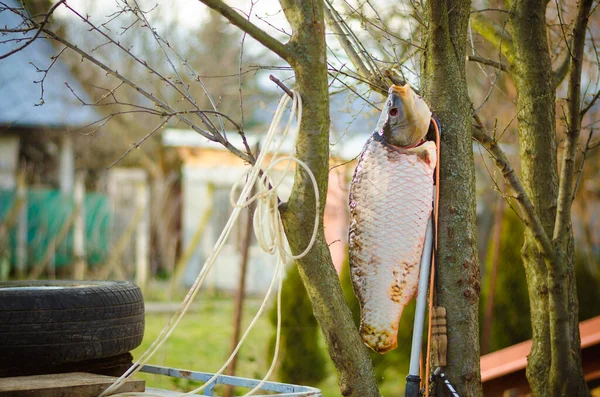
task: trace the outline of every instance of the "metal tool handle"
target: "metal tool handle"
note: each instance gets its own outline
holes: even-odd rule
[[[427,294],[430,270],[433,242],[433,220],[431,215],[430,217],[427,228],[421,261],[415,316],[413,330],[409,371],[405,392],[405,397],[418,397],[420,380],[419,373],[419,362],[421,351],[422,339],[427,298]]]

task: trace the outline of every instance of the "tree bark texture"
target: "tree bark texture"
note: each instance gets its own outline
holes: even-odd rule
[[[303,114],[295,155],[309,166],[316,179],[320,195],[318,220],[322,223],[328,183],[329,159],[329,103],[323,3],[319,1],[281,0],[281,5],[286,17],[292,28],[292,38],[284,44],[265,33],[221,0],[201,0],[290,64],[295,72],[296,84],[295,88],[301,95],[303,102]],[[322,330],[330,356],[339,374],[340,389],[343,396],[364,397],[379,397],[371,360],[354,323],[351,312],[345,300],[321,226],[314,246],[306,256],[296,262],[313,307],[314,314]],[[281,209],[285,229],[291,249],[297,254],[305,250],[309,242],[314,220],[315,199],[311,179],[301,167],[297,167],[292,194],[288,202]]]
[[[477,252],[477,239],[475,221],[475,182],[471,130],[471,103],[468,96],[465,75],[465,51],[470,8],[470,0],[428,0],[426,7],[428,28],[425,40],[426,48],[423,58],[422,73],[422,91],[434,114],[440,120],[442,129],[441,142],[439,214],[438,235],[438,249],[435,305],[447,307],[448,343],[446,374],[461,396],[482,396],[480,377],[478,309],[480,290],[480,271]],[[444,396],[445,392],[439,384],[435,395]]]
[[[303,117],[297,145],[297,156],[309,166],[318,183],[320,195],[320,219],[322,223],[328,183],[329,159],[329,106],[323,2],[281,0],[282,7],[294,33],[288,45],[294,55],[288,60],[294,69],[296,80],[296,90],[301,94],[303,101]],[[337,273],[333,265],[322,227],[320,227],[317,242],[309,254],[296,262],[313,306],[314,314],[322,329],[329,353],[338,371],[340,389],[343,396],[366,397],[379,395],[370,358],[353,321],[352,314],[345,301]],[[284,223],[290,246],[294,253],[302,252],[310,240],[310,230],[314,221],[314,195],[311,181],[302,168],[297,167],[292,195],[283,211]]]
[[[514,61],[511,65],[511,72],[517,88],[518,125],[522,180],[526,191],[547,235],[552,237],[557,212],[558,184],[554,73],[552,69],[546,33],[546,22],[545,15],[547,2],[542,0],[518,0],[513,6],[508,25],[512,36],[514,51]],[[572,232],[569,221],[563,242],[553,240],[553,257],[544,257],[536,244],[533,234],[527,228],[522,254],[527,279],[530,302],[533,343],[531,352],[528,359],[527,376],[535,396],[574,396],[585,395],[587,391],[583,378],[579,353],[580,341],[578,327],[576,291],[572,259],[573,255]]]

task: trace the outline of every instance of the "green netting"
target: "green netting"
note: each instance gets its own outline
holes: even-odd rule
[[[69,219],[74,207],[73,196],[63,195],[59,190],[39,189],[30,189],[27,194],[27,264],[29,268],[41,260],[57,235]],[[106,195],[95,193],[86,193],[84,205],[85,216],[87,261],[89,265],[104,263],[108,256],[110,245],[111,215],[111,208],[109,200]],[[73,263],[73,225],[62,242],[54,247],[54,263],[57,268]],[[16,195],[15,191],[0,190],[0,220],[4,220],[14,203]],[[16,263],[16,244],[17,234],[16,225],[11,228],[9,237],[12,266]]]

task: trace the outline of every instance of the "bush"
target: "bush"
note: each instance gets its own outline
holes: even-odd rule
[[[489,350],[491,352],[504,348],[531,338],[531,327],[529,302],[525,272],[520,252],[524,239],[524,224],[512,210],[508,209],[504,213],[500,246],[500,256],[498,265]],[[600,314],[600,297],[599,280],[590,269],[594,264],[585,263],[599,258],[587,258],[578,251],[575,258],[576,281],[579,304],[579,321],[584,320]],[[492,270],[491,265],[491,255],[487,255],[485,276],[480,303],[482,324],[483,327],[483,312],[490,291],[489,278]],[[490,245],[490,253],[495,249]]]
[[[318,325],[312,311],[312,307],[296,266],[294,263],[287,271],[283,284],[282,297],[282,314],[280,348],[278,362],[278,379],[282,382],[304,385],[316,385],[326,377],[326,356],[324,350],[319,343],[320,338]],[[276,304],[270,312],[270,321],[276,328],[277,320]],[[270,344],[268,361],[270,361],[274,350],[275,335],[272,336]]]

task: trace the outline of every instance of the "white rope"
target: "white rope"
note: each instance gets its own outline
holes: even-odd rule
[[[284,263],[289,259],[298,259],[308,254],[316,239],[319,222],[319,194],[316,179],[307,165],[296,157],[290,156],[279,158],[282,143],[289,134],[295,118],[297,121],[291,134],[295,143],[298,135],[302,113],[302,103],[300,95],[294,91],[293,101],[289,118],[283,131],[280,135],[278,144],[275,141],[279,125],[290,99],[286,94],[281,98],[268,132],[263,142],[263,147],[255,163],[234,185],[231,191],[230,200],[233,206],[233,211],[202,269],[179,308],[161,332],[159,336],[134,364],[112,385],[98,396],[103,397],[119,389],[126,380],[141,369],[172,333],[188,309],[210,271],[229,236],[242,210],[255,201],[257,202],[254,218],[253,228],[259,245],[265,252],[278,256],[274,274],[262,304],[231,355],[215,375],[201,387],[182,395],[190,395],[201,391],[215,381],[225,370],[239,350],[251,330],[266,307],[276,281],[278,281],[276,343],[272,363],[265,376],[257,386],[244,396],[249,396],[261,388],[274,370],[278,356],[281,325],[281,295]],[[302,253],[294,255],[286,250],[286,238],[279,210],[277,189],[281,184],[293,164],[302,167],[310,177],[315,195],[315,219],[310,242]],[[269,174],[276,166],[287,160],[284,171],[275,183]],[[268,165],[264,166],[268,153],[272,155]],[[257,192],[251,197],[252,187],[257,185]],[[235,195],[242,184],[241,192],[236,201]]]

